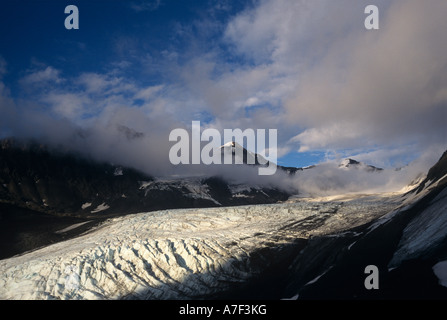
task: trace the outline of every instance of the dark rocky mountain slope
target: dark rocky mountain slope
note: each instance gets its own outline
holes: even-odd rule
[[[291,194],[276,188],[242,185],[232,185],[220,177],[210,177],[160,180],[134,169],[104,162],[95,161],[67,151],[56,151],[34,142],[20,142],[13,139],[4,139],[0,143],[0,258],[66,239],[88,229],[107,218],[127,214],[164,209],[210,207],[266,203],[273,203],[287,199]],[[59,234],[56,231],[72,224],[87,222],[82,228],[77,228],[75,232]]]
[[[286,290],[282,294],[286,296],[294,296],[300,299],[441,299],[447,299],[447,288],[441,284],[434,270],[446,271],[447,249],[447,151],[439,160],[429,171],[426,178],[413,190],[402,196],[407,199],[416,199],[410,205],[404,206],[395,212],[391,212],[379,220],[351,230],[339,236],[316,237],[309,240],[306,246],[295,258],[289,269]],[[368,275],[364,270],[369,264],[378,267],[378,289],[366,289],[365,282]]]

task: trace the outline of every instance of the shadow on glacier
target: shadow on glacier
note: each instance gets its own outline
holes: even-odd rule
[[[130,299],[271,299],[294,298],[314,300],[329,299],[333,300],[372,299],[447,299],[447,288],[440,285],[432,269],[434,264],[447,259],[447,236],[441,224],[433,231],[443,233],[443,238],[434,243],[432,238],[424,240],[427,245],[424,249],[416,254],[405,253],[393,264],[394,258],[401,248],[402,240],[407,227],[422,217],[429,218],[445,216],[446,212],[433,204],[445,198],[446,185],[445,165],[438,165],[429,171],[427,179],[440,181],[410,206],[402,207],[381,221],[375,220],[365,224],[345,230],[340,233],[311,237],[307,239],[290,239],[281,242],[272,237],[260,242],[257,250],[252,251],[241,259],[233,258],[206,273],[190,274],[180,282],[160,285],[156,288],[145,288],[123,298]],[[365,283],[368,275],[365,271],[369,265],[377,266],[379,288],[373,290],[366,288]],[[415,236],[426,235],[423,227]],[[426,187],[424,183],[415,191],[419,193]],[[179,259],[177,263],[186,267],[186,262]],[[159,290],[162,294],[154,295],[153,290]]]
[[[299,238],[285,244],[267,243],[262,247],[239,259],[231,258],[224,264],[203,273],[190,273],[181,282],[170,279],[168,273],[164,274],[168,280],[156,287],[145,287],[120,298],[134,300],[213,300],[230,299],[234,300],[255,299],[277,300],[282,298],[283,290],[286,286],[289,279],[289,267],[295,258],[306,245],[307,240]],[[184,259],[176,255],[177,264],[189,271]]]
[[[226,263],[211,271],[198,274],[189,274],[183,281],[176,283],[164,284],[156,288],[145,288],[122,298],[126,299],[193,300],[276,300],[288,298],[298,298],[302,300],[352,300],[447,299],[447,288],[440,286],[432,268],[435,263],[446,258],[447,246],[446,241],[432,247],[421,256],[405,260],[395,268],[389,268],[389,264],[398,247],[403,231],[408,224],[424,210],[438,192],[429,195],[410,208],[401,212],[388,221],[374,228],[370,228],[376,221],[346,230],[340,234],[332,234],[304,239],[298,238],[287,243],[279,244],[273,239],[268,243],[263,243],[260,248],[241,259],[232,258]],[[376,265],[379,271],[379,290],[370,290],[365,287],[366,274],[364,269],[369,265]],[[180,266],[186,267],[186,261],[176,260]]]
[[[433,266],[440,261],[447,259],[447,238],[436,243],[431,240],[427,249],[416,255],[407,253],[398,264],[392,264],[393,259],[400,248],[404,230],[413,221],[422,215],[426,214],[426,209],[430,207],[432,201],[446,186],[440,186],[422,198],[413,206],[399,212],[390,219],[377,226],[376,221],[352,229],[342,237],[326,236],[311,238],[306,246],[295,259],[290,267],[291,277],[284,292],[286,297],[296,296],[298,292],[300,300],[351,300],[355,299],[390,300],[408,299],[413,300],[447,300],[447,288],[439,284],[439,280],[433,272]],[[365,272],[365,268],[370,265],[378,267],[378,289],[367,289],[365,285],[369,274]],[[447,214],[439,210],[438,215]]]

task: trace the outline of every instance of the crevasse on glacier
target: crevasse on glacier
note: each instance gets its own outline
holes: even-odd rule
[[[12,258],[0,261],[0,299],[191,299],[217,296],[259,275],[272,261],[266,257],[257,260],[253,258],[256,251],[265,248],[276,251],[298,239],[307,239],[313,236],[341,233],[345,230],[376,219],[398,207],[400,200],[395,196],[376,195],[372,196],[358,196],[336,200],[321,200],[298,199],[279,204],[220,208],[168,210],[136,214],[108,220],[99,227],[79,237]]]

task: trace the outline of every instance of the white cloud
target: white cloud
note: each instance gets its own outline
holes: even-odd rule
[[[304,69],[296,86],[296,92],[285,103],[287,118],[292,123],[298,123],[308,128],[294,139],[300,143],[302,149],[326,148],[333,146],[337,148],[368,146],[376,144],[387,145],[420,141],[422,147],[433,139],[438,142],[447,140],[444,121],[447,117],[445,91],[447,84],[447,57],[445,53],[446,34],[440,31],[447,29],[447,23],[444,17],[447,11],[447,3],[443,1],[432,1],[427,5],[419,1],[394,1],[388,11],[382,17],[380,30],[374,33],[367,31],[359,32],[355,30],[348,32],[343,39],[335,38],[329,42],[327,51],[318,64]]]
[[[392,158],[422,151],[435,144],[447,144],[445,125],[447,100],[447,57],[444,52],[447,41],[447,1],[431,0],[430,5],[414,0],[374,1],[380,10],[380,30],[368,32],[364,27],[366,1],[296,0],[264,0],[229,19],[224,26],[216,22],[202,21],[194,26],[209,26],[213,29],[193,32],[194,27],[179,25],[176,31],[182,31],[182,40],[189,43],[184,47],[169,46],[157,55],[152,52],[143,52],[142,39],[135,35],[115,38],[115,50],[121,62],[115,63],[111,72],[82,73],[72,78],[63,78],[58,70],[49,66],[25,76],[21,83],[31,87],[51,83],[47,90],[41,93],[38,100],[49,105],[55,114],[65,117],[77,124],[91,129],[112,152],[117,125],[124,125],[150,136],[152,141],[144,141],[155,148],[166,148],[168,133],[172,128],[190,125],[191,121],[207,117],[207,125],[220,130],[227,128],[278,129],[279,154],[283,155],[292,150],[308,151],[319,150],[353,150],[359,155],[384,160],[388,150],[400,150]],[[143,85],[122,72],[138,65],[146,66],[150,74],[161,73],[159,84]],[[122,147],[121,154],[127,156],[138,143],[133,141],[129,146]],[[142,2],[134,2],[135,9],[150,9],[150,5],[160,6],[157,0],[144,8]],[[135,154],[147,156],[138,147]]]
[[[88,93],[103,93],[104,91],[112,86],[116,85],[117,81],[117,78],[110,80],[106,76],[95,73],[83,73],[78,77],[77,82],[83,86]]]
[[[41,101],[49,105],[54,113],[58,115],[73,121],[76,122],[87,112],[93,110],[89,110],[93,104],[90,99],[85,96],[78,93],[71,93],[67,92],[61,93],[51,92],[41,98]]]
[[[445,51],[447,22],[444,18],[447,13],[447,2],[440,0],[433,0],[428,4],[418,1],[375,1],[380,11],[380,30],[370,32],[364,28],[364,11],[367,1],[261,1],[259,6],[245,11],[230,21],[225,34],[227,42],[234,45],[234,51],[255,62],[247,74],[262,70],[269,72],[255,80],[260,84],[255,91],[245,90],[253,94],[259,92],[276,92],[280,82],[284,89],[279,96],[280,105],[284,107],[282,117],[283,128],[294,128],[301,131],[288,141],[301,151],[328,149],[340,150],[346,148],[369,148],[380,145],[385,148],[416,143],[421,150],[433,143],[447,143],[445,124],[447,113],[446,89],[447,85],[447,58]],[[250,79],[246,78],[244,89],[250,88]]]
[[[289,140],[291,142],[297,142],[300,146],[299,152],[304,152],[310,150],[338,149],[349,148],[352,144],[356,144],[359,137],[358,133],[360,129],[356,125],[356,123],[351,123],[340,120],[340,121],[324,127],[307,129]],[[364,144],[364,148],[368,146]]]
[[[152,86],[145,88],[141,89],[135,94],[134,98],[136,99],[149,100],[154,97],[156,93],[163,89],[163,85],[155,85],[157,86]]]
[[[37,86],[41,86],[46,85],[50,83],[60,84],[63,80],[60,76],[60,71],[48,65],[45,69],[33,72],[27,75],[20,80],[21,84],[25,86],[31,86],[29,85]]]

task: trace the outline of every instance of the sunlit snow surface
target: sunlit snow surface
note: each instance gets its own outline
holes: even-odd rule
[[[207,297],[225,290],[227,285],[245,281],[255,275],[247,262],[254,250],[266,247],[279,247],[296,239],[319,235],[336,234],[378,218],[398,208],[402,202],[401,194],[361,195],[313,199],[294,199],[278,204],[219,208],[167,210],[129,215],[109,220],[99,227],[79,237],[18,256],[0,261],[0,299],[119,299],[124,298],[147,299],[186,299]]]
[[[412,220],[404,230],[400,241],[398,250],[394,254],[390,263],[390,267],[398,266],[403,260],[417,257],[432,246],[439,245],[446,238],[447,234],[447,204],[447,187],[441,192],[439,193],[417,217]]]

